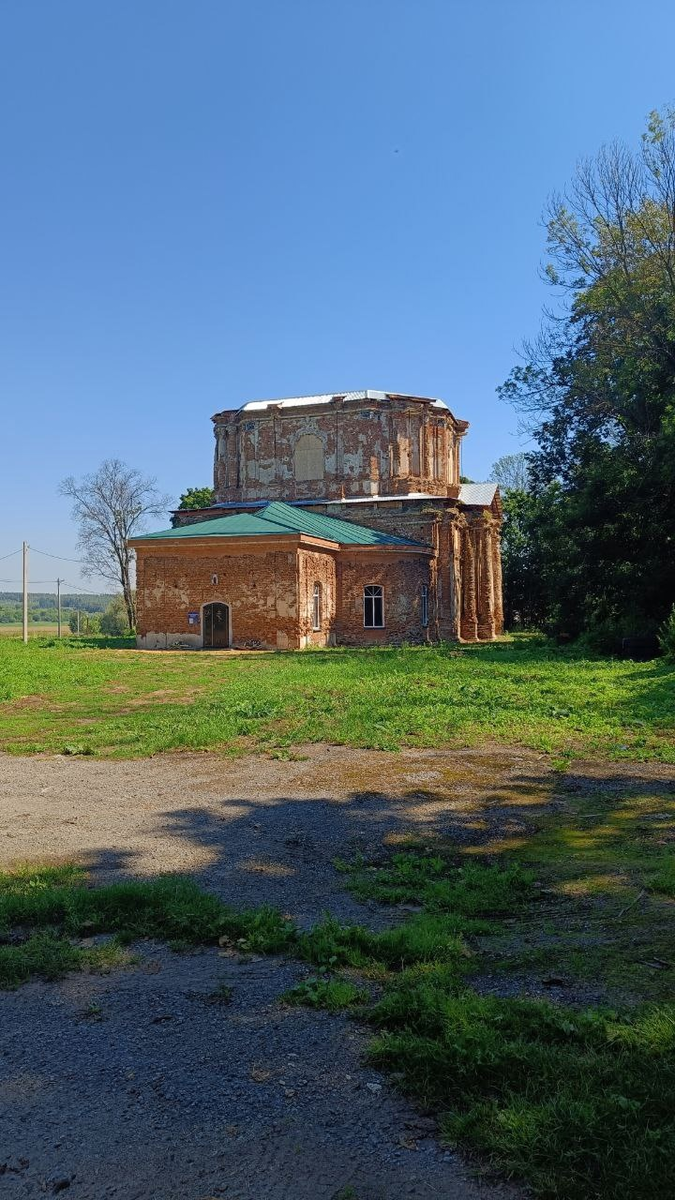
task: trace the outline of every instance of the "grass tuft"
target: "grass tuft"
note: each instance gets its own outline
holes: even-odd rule
[[[0,873],[0,934],[7,938],[14,931],[34,931],[28,939],[14,938],[18,944],[0,945],[0,985],[13,986],[35,976],[52,979],[87,966],[105,966],[119,958],[119,947],[136,939],[154,938],[182,947],[199,944],[230,943],[247,952],[280,953],[294,945],[296,934],[293,924],[271,907],[237,913],[222,904],[218,898],[203,891],[191,880],[171,875],[151,881],[131,881],[92,889],[84,885],[84,872],[76,867],[34,867]],[[101,934],[115,934],[115,942],[85,950],[73,944],[73,940]]]
[[[453,865],[441,854],[426,854],[420,851],[409,851],[393,855],[390,866],[367,869],[356,863],[349,888],[360,898],[373,898],[384,904],[417,903],[429,911],[452,913],[458,916],[477,917],[501,916],[518,908],[531,894],[535,873],[517,864],[499,865],[466,862],[459,866]]]
[[[336,1012],[365,1003],[369,994],[363,989],[358,987],[349,980],[318,975],[306,978],[283,994],[282,999],[285,1003]]]

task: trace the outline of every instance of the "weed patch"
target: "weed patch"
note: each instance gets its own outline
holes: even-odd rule
[[[336,1012],[367,1002],[368,993],[348,980],[317,975],[305,979],[283,994],[282,999],[286,1004],[299,1005]]]
[[[18,944],[0,945],[0,987],[9,988],[18,986],[35,977],[53,981],[73,971],[82,970],[104,971],[126,964],[129,959],[120,943],[116,941],[95,947],[85,948],[76,945],[66,938],[49,932],[37,932]]]
[[[453,865],[443,855],[418,852],[406,852],[393,855],[391,866],[367,869],[357,864],[351,874],[350,889],[361,898],[373,898],[384,904],[419,904],[431,912],[444,912],[466,917],[484,917],[499,916],[512,912],[531,896],[535,873],[517,864],[499,865],[466,862],[459,866]],[[470,932],[484,932],[485,928],[474,927]]]

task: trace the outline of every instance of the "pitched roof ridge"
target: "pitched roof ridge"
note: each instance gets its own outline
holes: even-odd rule
[[[420,542],[341,518],[312,512],[279,500],[274,500],[266,503],[258,513],[234,513],[215,518],[192,522],[183,526],[140,536],[135,540],[142,541],[159,539],[230,536],[255,536],[269,531],[270,536],[293,533],[304,534],[311,538],[334,542],[340,545],[367,546],[401,546],[426,548]]]

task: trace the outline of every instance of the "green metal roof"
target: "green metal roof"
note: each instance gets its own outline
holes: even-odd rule
[[[140,536],[133,541],[146,541],[167,539],[271,536],[298,533],[346,545],[375,546],[422,546],[417,542],[336,518],[313,513],[278,501],[269,503],[256,514],[246,512],[194,523],[181,527]]]

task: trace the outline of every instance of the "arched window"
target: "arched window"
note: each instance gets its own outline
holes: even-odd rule
[[[305,434],[298,438],[294,452],[294,470],[295,480],[299,482],[324,479],[324,449],[322,440],[319,436],[312,434]]]
[[[320,631],[321,627],[321,584],[315,581],[313,591],[313,608],[312,612],[313,618],[313,631]]]
[[[384,604],[383,587],[380,585],[366,585],[364,588],[364,628],[384,628]]]
[[[429,590],[427,585],[423,584],[421,588],[421,601],[420,608],[421,624],[423,627],[427,627],[429,623]]]

